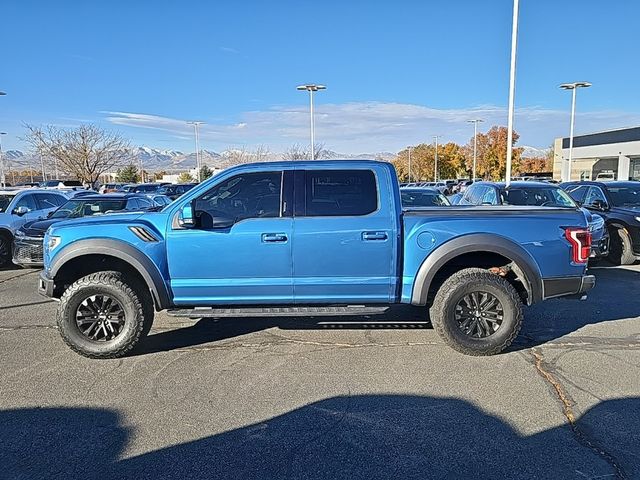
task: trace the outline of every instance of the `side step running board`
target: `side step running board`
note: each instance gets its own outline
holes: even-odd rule
[[[172,316],[181,317],[202,318],[213,317],[217,318],[226,317],[287,317],[310,316],[314,317],[319,316],[347,316],[351,315],[355,316],[384,314],[390,308],[386,306],[365,306],[358,305],[354,306],[293,307],[240,307],[236,308],[220,307],[201,307],[181,309],[170,309],[167,313]]]

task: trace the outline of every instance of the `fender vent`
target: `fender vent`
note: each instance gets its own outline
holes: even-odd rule
[[[129,228],[137,237],[146,242],[158,242],[159,240],[151,233],[143,227],[135,226],[130,226]]]

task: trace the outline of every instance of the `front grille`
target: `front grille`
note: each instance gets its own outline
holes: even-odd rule
[[[43,244],[42,240],[37,241],[27,240],[21,240],[15,242],[14,246],[13,257],[14,262],[20,264],[43,264]]]

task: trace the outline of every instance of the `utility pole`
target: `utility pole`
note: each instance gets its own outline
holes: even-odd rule
[[[475,124],[474,125],[474,139],[473,144],[474,142],[473,158],[472,177],[471,181],[475,181],[476,176],[477,154],[477,125],[479,122],[483,122],[485,120],[479,119],[475,119],[473,120],[469,120],[466,122]]]
[[[412,146],[408,146],[408,162],[409,178],[409,182],[410,184],[412,180],[411,169],[411,158]]]
[[[512,36],[510,71],[509,98],[508,113],[507,153],[506,164],[506,174],[505,179],[507,188],[510,184],[511,180],[512,160],[513,138],[513,121],[514,113],[515,91],[516,58],[517,44],[518,13],[519,11],[519,0],[513,0]]]
[[[571,181],[572,157],[574,130],[575,117],[576,95],[578,88],[586,88],[591,86],[591,83],[582,81],[580,82],[569,83],[560,85],[560,89],[572,90],[572,100],[571,113],[570,126],[569,149],[569,154],[568,163],[565,174],[564,164],[561,170],[561,176],[563,181]]]
[[[315,148],[314,144],[315,140],[315,127],[314,114],[313,93],[321,90],[325,90],[326,86],[322,85],[310,84],[296,86],[297,90],[309,92],[310,106],[310,131],[311,153],[311,160],[315,160]]]
[[[199,134],[199,129],[200,125],[204,124],[206,122],[198,121],[190,121],[186,123],[194,127],[194,131],[196,154],[196,160],[197,178],[198,184],[201,180],[201,161],[200,157]]]
[[[0,187],[4,187],[6,186],[6,182],[4,166],[4,161],[2,147],[2,141],[1,143],[2,136],[8,134],[5,132],[0,132]]]

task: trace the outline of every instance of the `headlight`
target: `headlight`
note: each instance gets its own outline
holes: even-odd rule
[[[25,234],[23,230],[20,229],[15,232],[15,236],[16,238],[20,238],[25,237]]]
[[[48,236],[47,248],[50,252],[51,251],[56,248],[59,244],[61,239],[59,238],[61,237],[52,236]]]
[[[640,222],[640,217],[637,217],[636,215],[635,220],[638,222]]]

